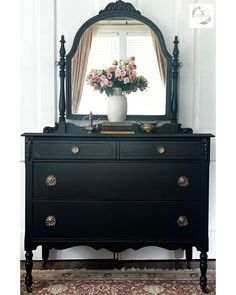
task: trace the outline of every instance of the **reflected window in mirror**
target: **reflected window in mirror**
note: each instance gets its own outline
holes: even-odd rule
[[[128,115],[164,115],[166,108],[166,71],[167,65],[164,57],[162,54],[158,39],[149,27],[143,23],[133,20],[107,20],[98,22],[90,28],[86,30],[82,36],[78,49],[72,60],[72,113],[77,114],[87,114],[92,110],[93,113],[102,115],[107,113],[107,102],[105,93],[101,94],[88,85],[85,78],[91,69],[101,69],[111,67],[113,61],[127,58],[134,55],[137,68],[137,75],[142,75],[148,79],[148,89],[142,92],[140,91],[127,95],[128,103]]]

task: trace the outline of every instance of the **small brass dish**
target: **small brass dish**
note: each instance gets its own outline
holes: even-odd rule
[[[85,129],[86,129],[88,133],[92,133],[96,128],[96,125],[88,125],[90,126],[86,126]]]
[[[140,127],[144,132],[149,133],[153,132],[156,128],[157,130],[157,122],[153,123],[140,122],[139,125],[140,123]]]

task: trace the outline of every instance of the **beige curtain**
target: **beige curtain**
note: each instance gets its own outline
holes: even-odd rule
[[[92,40],[92,28],[88,28],[83,34],[80,40],[80,42],[77,51],[72,60],[72,112],[74,113],[78,113],[79,105],[80,103],[84,85],[87,67],[89,54],[90,52]]]
[[[166,62],[166,61],[162,53],[159,41],[155,33],[151,30],[151,34],[153,42],[155,53],[156,51],[157,60],[159,68],[160,76],[163,84],[166,88],[167,67]]]

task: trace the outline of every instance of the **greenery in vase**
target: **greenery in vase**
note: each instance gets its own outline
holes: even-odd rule
[[[148,87],[148,83],[147,79],[143,76],[138,76],[136,71],[137,67],[135,63],[135,57],[131,57],[124,60],[120,60],[119,62],[116,60],[113,61],[113,65],[108,68],[104,69],[92,69],[87,76],[86,79],[87,84],[91,86],[96,90],[97,90],[101,93],[106,92],[107,96],[111,96],[114,92],[114,88],[121,88],[124,93],[129,94],[138,90],[143,91]]]

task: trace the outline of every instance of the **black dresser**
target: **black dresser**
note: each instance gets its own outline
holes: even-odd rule
[[[186,250],[187,265],[189,268],[192,257],[192,248],[196,247],[200,254],[200,286],[203,292],[207,292],[208,215],[208,197],[210,150],[210,142],[211,134],[193,134],[192,128],[183,128],[178,120],[178,71],[183,64],[179,61],[178,36],[174,37],[173,56],[168,52],[161,30],[130,3],[120,0],[110,3],[95,16],[85,22],[76,32],[71,49],[66,56],[64,35],[61,36],[60,57],[58,62],[60,82],[59,106],[59,117],[54,127],[45,127],[42,133],[25,133],[26,193],[26,215],[25,230],[26,272],[25,283],[29,293],[31,289],[32,281],[33,250],[42,245],[43,260],[47,261],[50,248],[63,249],[78,245],[90,246],[96,249],[105,248],[117,253],[129,248],[136,249],[146,246],[156,246],[174,250],[180,248]],[[151,49],[157,57],[156,73],[158,78],[154,84],[161,80],[164,92],[154,93],[151,84],[141,102],[144,111],[148,103],[150,113],[139,111],[139,114],[128,115],[125,122],[115,122],[119,128],[124,124],[131,123],[131,129],[125,134],[103,134],[103,125],[107,119],[105,110],[100,115],[94,104],[89,105],[91,110],[86,128],[80,127],[85,114],[74,111],[74,106],[79,106],[80,99],[87,101],[78,93],[85,87],[81,83],[85,78],[82,64],[86,63],[83,49],[90,50],[84,40],[90,39],[87,29],[106,24],[110,26],[112,20],[116,26],[118,20],[122,26],[137,24],[145,28],[145,32],[149,32],[152,43]],[[155,128],[146,131],[141,127],[146,124]],[[109,71],[114,71],[110,68],[102,73],[112,76]],[[159,110],[160,102],[165,106],[165,110]],[[156,99],[156,103],[149,99],[152,95]],[[144,52],[145,58],[150,54]],[[104,122],[98,124],[99,118]],[[93,118],[92,112],[96,114]]]
[[[135,249],[145,246],[158,246],[170,249],[186,249],[188,263],[191,259],[192,247],[195,246],[201,253],[201,281],[206,284],[207,255],[208,247],[208,185],[210,142],[211,134],[190,134],[162,135],[158,134],[116,135],[71,135],[45,134],[25,134],[26,186],[26,231],[25,235],[26,267],[27,272],[26,281],[29,291],[32,283],[32,250],[36,249],[38,245],[43,245],[43,259],[47,261],[49,248],[63,249],[77,245],[87,245],[97,249],[104,248],[117,252],[130,248]]]

